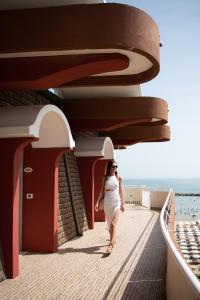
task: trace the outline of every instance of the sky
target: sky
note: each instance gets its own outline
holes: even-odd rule
[[[169,0],[165,1],[157,0],[107,1],[107,2],[123,3],[134,6],[144,11],[150,15],[158,25],[160,34],[160,39],[163,46],[160,50],[160,72],[156,78],[142,85],[142,96],[150,96],[159,97],[166,100],[169,106],[169,115],[168,124],[171,129],[171,141],[159,143],[142,143],[131,146],[124,150],[119,150],[115,151],[115,156],[119,166],[119,173],[124,178],[195,178],[200,177],[200,71],[200,0]]]

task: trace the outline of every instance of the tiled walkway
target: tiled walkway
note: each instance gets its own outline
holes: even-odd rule
[[[20,274],[15,280],[6,280],[0,283],[0,300],[36,299],[40,300],[53,299],[73,299],[98,300],[109,299],[160,300],[165,299],[166,248],[162,238],[159,223],[159,213],[141,209],[136,210],[128,208],[125,213],[121,213],[120,220],[118,227],[117,244],[111,255],[106,256],[106,248],[108,236],[106,229],[105,223],[97,223],[95,229],[90,231],[85,232],[83,237],[74,239],[64,245],[54,254],[29,254],[20,256]]]

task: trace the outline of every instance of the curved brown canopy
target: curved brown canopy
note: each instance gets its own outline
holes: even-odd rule
[[[77,131],[108,131],[129,125],[137,124],[150,125],[163,124],[167,123],[168,115],[168,106],[166,101],[158,98],[150,97],[133,97],[131,98],[120,98],[86,99],[81,99],[63,100],[64,104],[62,108],[71,126],[72,130]]]
[[[142,83],[151,79],[159,73],[159,33],[156,25],[149,15],[138,9],[127,5],[106,3],[108,4],[71,5],[59,7],[52,7],[5,11],[0,11],[0,33],[1,37],[0,50],[0,89],[45,89],[69,84],[78,85],[121,85]],[[90,76],[95,74],[99,76]]]
[[[161,125],[157,126],[129,126],[117,129],[106,133],[106,136],[108,136],[111,138],[114,145],[117,149],[120,146],[125,146],[132,145],[137,143],[146,142],[162,142],[169,141],[170,139],[170,129],[168,126],[164,125]],[[104,136],[104,133],[100,134]]]

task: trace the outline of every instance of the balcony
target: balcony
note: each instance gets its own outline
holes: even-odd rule
[[[160,217],[160,221],[163,235],[166,243],[167,249],[167,275],[166,279],[167,299],[172,300],[180,299],[187,300],[200,299],[200,285],[199,281],[192,271],[184,258],[179,246],[176,240],[174,232],[175,214],[175,203],[174,205],[175,197],[173,191],[171,190],[168,195],[162,210]]]
[[[101,222],[96,223],[94,230],[85,232],[83,237],[74,239],[59,247],[58,252],[53,254],[27,253],[22,254],[20,258],[21,270],[20,276],[13,281],[3,281],[0,285],[0,293],[2,297],[10,297],[14,294],[16,298],[24,297],[29,299],[33,295],[43,298],[47,298],[50,296],[61,299],[110,299],[144,299],[165,300],[166,258],[166,247],[162,235],[159,221],[160,211],[158,210],[144,208],[130,204],[127,204],[126,212],[120,216],[118,227],[117,243],[110,257],[106,253],[108,233],[105,229],[105,224]],[[157,194],[155,199],[160,199],[161,206],[167,197],[167,192],[160,192],[161,199]]]
[[[142,83],[150,80],[158,74],[159,70],[159,34],[157,26],[150,16],[137,8],[121,4],[99,4],[81,4],[56,7],[46,7],[0,11],[0,33],[2,37],[2,42],[0,46],[0,65],[1,69],[0,84],[0,89],[46,89],[54,87],[70,85],[77,86],[124,85],[130,85]]]

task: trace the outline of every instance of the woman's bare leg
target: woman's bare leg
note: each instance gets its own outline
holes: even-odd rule
[[[116,228],[119,217],[119,214],[120,210],[118,210],[115,215],[110,225],[110,231],[109,229],[110,235],[110,245],[114,246],[116,234]]]

